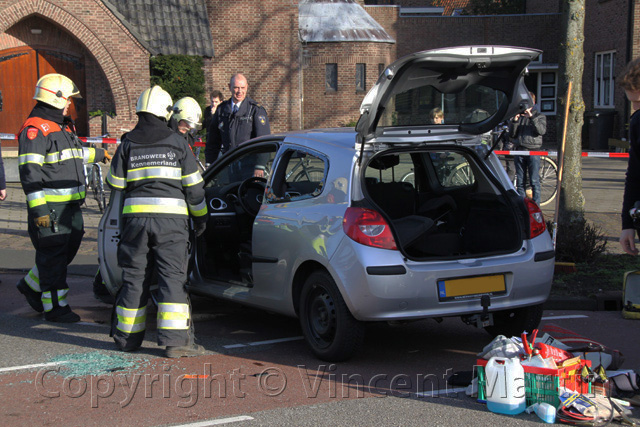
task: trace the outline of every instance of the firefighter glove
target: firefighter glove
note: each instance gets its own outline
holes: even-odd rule
[[[104,150],[104,157],[102,161],[104,164],[108,164],[111,160],[112,159],[112,155],[105,149]]]
[[[194,224],[195,226],[195,233],[196,237],[198,237],[202,235],[206,229],[206,222],[202,221],[204,222],[198,222]]]
[[[49,215],[46,215],[35,218],[35,223],[37,227],[45,228],[49,228],[51,226],[50,217]]]

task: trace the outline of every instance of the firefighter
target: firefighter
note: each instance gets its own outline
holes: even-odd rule
[[[83,220],[80,207],[85,197],[85,180],[83,162],[108,162],[111,156],[105,150],[83,147],[74,132],[72,121],[67,116],[72,97],[80,97],[79,90],[68,77],[58,74],[49,74],[40,78],[36,84],[34,99],[38,102],[19,132],[19,171],[21,183],[27,199],[28,215],[28,231],[36,252],[36,265],[25,278],[18,282],[18,289],[26,298],[30,306],[38,312],[44,311],[46,321],[69,323],[80,321],[80,317],[72,311],[67,301],[68,286],[67,281],[67,268],[77,253],[84,233]]]
[[[172,114],[169,120],[169,126],[176,132],[185,138],[193,152],[195,143],[195,133],[202,128],[202,109],[195,99],[188,97],[184,97],[179,100],[173,105]]]
[[[107,179],[108,184],[114,189],[123,192],[121,236],[118,248],[118,262],[122,269],[123,284],[116,298],[116,304],[111,333],[118,347],[124,351],[134,351],[142,345],[145,330],[146,306],[149,296],[148,276],[156,269],[158,285],[158,308],[157,317],[158,345],[166,346],[166,357],[196,356],[204,353],[203,347],[194,343],[193,326],[191,319],[191,307],[185,288],[187,276],[189,229],[189,216],[192,216],[196,236],[202,235],[206,227],[207,211],[204,195],[204,185],[194,157],[186,141],[166,125],[172,111],[171,96],[158,85],[141,93],[137,103],[138,124],[132,131],[124,135],[114,157]]]

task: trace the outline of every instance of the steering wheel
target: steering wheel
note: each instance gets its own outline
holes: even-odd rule
[[[255,217],[258,213],[262,202],[266,186],[266,179],[261,177],[250,177],[241,183],[238,189],[238,199],[241,206],[247,213]]]

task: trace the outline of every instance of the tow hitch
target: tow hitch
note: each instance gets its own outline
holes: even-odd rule
[[[490,302],[490,298],[487,294],[481,297],[482,313],[473,315],[466,316],[462,316],[463,322],[469,325],[472,325],[478,328],[482,328],[493,325],[493,317],[492,313],[489,313],[488,309],[491,304]]]

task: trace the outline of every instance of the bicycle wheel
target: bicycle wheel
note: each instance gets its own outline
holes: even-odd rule
[[[412,168],[412,170],[409,172],[408,172],[402,176],[401,181],[402,182],[408,182],[414,184],[415,182],[415,173]]]
[[[97,163],[93,165],[91,170],[93,185],[94,196],[97,202],[100,212],[103,213],[106,207],[106,194],[104,188],[104,184],[101,167]]]
[[[551,158],[542,156],[541,158],[539,170],[540,185],[541,195],[540,193],[541,206],[544,206],[551,202],[556,197],[558,177],[556,163]]]
[[[324,169],[320,168],[312,167],[304,167],[303,165],[303,170],[297,174],[294,178],[294,182],[306,181],[313,182],[321,182],[324,178]]]
[[[445,182],[445,186],[448,187],[467,186],[473,184],[474,178],[470,165],[467,163],[461,163],[456,166],[451,172],[447,178]]]

